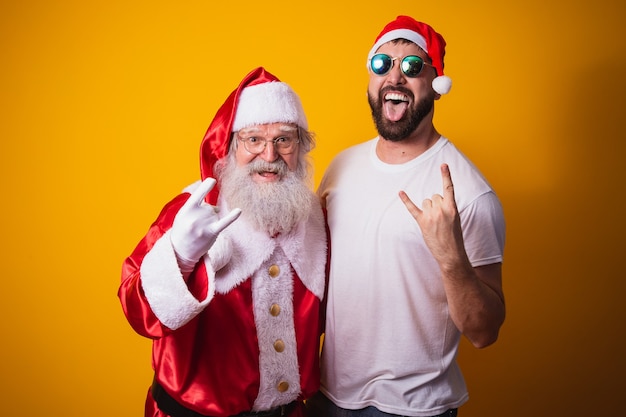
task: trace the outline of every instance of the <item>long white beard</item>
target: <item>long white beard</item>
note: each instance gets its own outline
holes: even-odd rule
[[[288,233],[299,222],[307,219],[312,207],[312,192],[305,181],[289,170],[285,162],[279,159],[272,164],[257,158],[247,165],[242,167],[238,166],[233,159],[228,158],[219,176],[220,182],[220,193],[230,208],[240,208],[242,212],[241,216],[259,230],[265,231],[272,236],[281,233]],[[282,179],[276,182],[266,183],[258,183],[252,180],[251,173],[269,170],[270,167],[281,175]]]

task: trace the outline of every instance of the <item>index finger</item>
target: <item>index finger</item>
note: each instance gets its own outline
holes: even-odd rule
[[[452,181],[451,176],[450,170],[448,165],[444,163],[441,165],[441,169],[443,186],[443,195],[444,199],[450,199],[454,200],[454,186]]]
[[[209,177],[202,181],[202,182],[194,192],[191,195],[188,200],[189,204],[200,206],[204,200],[207,194],[209,193],[216,183],[215,179]]]

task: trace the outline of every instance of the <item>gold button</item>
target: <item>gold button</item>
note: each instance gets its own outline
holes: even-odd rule
[[[283,352],[285,348],[285,345],[283,341],[284,340],[278,339],[274,342],[274,349],[278,352]]]
[[[279,305],[275,303],[271,305],[270,310],[270,314],[275,317],[279,315],[281,311],[281,309]]]
[[[278,276],[280,272],[280,268],[276,265],[272,265],[268,270],[270,277],[274,278]]]
[[[286,392],[289,388],[289,383],[285,381],[281,381],[277,386],[277,390],[282,393],[282,392]]]

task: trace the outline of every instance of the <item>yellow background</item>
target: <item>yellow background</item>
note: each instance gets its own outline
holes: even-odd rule
[[[398,14],[410,14],[435,26],[448,40],[446,72],[455,82],[451,93],[436,104],[436,125],[484,171],[503,201],[508,227],[504,285],[509,313],[497,345],[478,351],[463,342],[460,358],[470,390],[470,402],[460,410],[463,417],[623,415],[624,388],[625,260],[624,181],[625,134],[626,6],[622,0],[573,1],[501,0],[418,2],[414,0],[380,1],[156,1],[20,1],[4,1],[0,6],[1,106],[0,159],[2,203],[0,217],[2,281],[0,293],[0,415],[9,417],[44,416],[142,416],[144,395],[151,379],[150,341],[134,334],[126,322],[116,296],[121,265],[166,201],[198,177],[198,145],[217,108],[248,71],[261,64],[299,92],[319,144],[314,152],[316,184],[331,158],[341,149],[375,136],[366,101],[365,55],[381,28]]]

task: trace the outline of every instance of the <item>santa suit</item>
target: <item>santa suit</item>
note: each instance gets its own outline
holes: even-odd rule
[[[119,296],[128,321],[138,333],[153,340],[153,365],[158,392],[182,406],[202,415],[219,417],[235,415],[242,412],[267,410],[307,398],[317,391],[319,384],[318,352],[321,330],[320,307],[325,285],[326,239],[323,215],[317,199],[311,194],[314,209],[307,220],[299,224],[289,233],[272,237],[251,227],[243,215],[221,233],[212,248],[198,263],[187,280],[181,274],[170,240],[170,230],[175,216],[190,194],[186,191],[167,204],[134,251],[124,262]],[[154,389],[149,392],[146,404],[146,416],[168,415],[157,408],[152,395]],[[220,213],[229,213],[224,203],[219,201]],[[301,407],[297,406],[290,415],[302,415]]]

